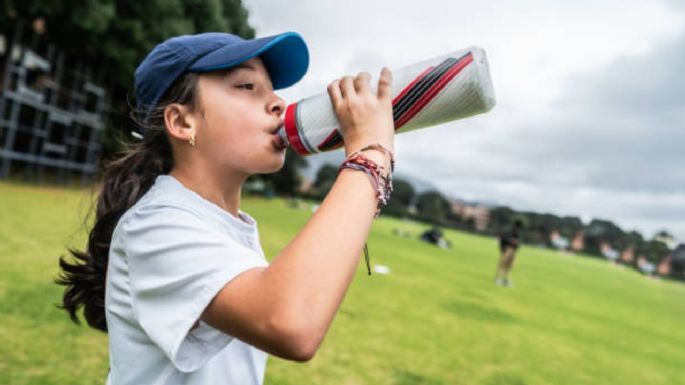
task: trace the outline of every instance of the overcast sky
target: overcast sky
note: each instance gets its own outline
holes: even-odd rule
[[[300,83],[279,93],[290,102],[322,91],[333,78],[363,70],[376,71],[384,65],[395,68],[475,44],[486,49],[498,104],[490,113],[396,136],[397,173],[417,176],[434,184],[447,194],[463,199],[511,206],[516,209],[578,216],[587,222],[592,218],[612,219],[626,230],[637,229],[647,237],[664,228],[685,242],[685,75],[685,0],[580,0],[563,2],[535,0],[500,1],[387,1],[351,0],[331,2],[316,0],[289,1],[243,0],[259,37],[291,30],[302,33],[310,49],[310,71]],[[309,157],[316,167],[327,160],[337,163],[341,153]]]

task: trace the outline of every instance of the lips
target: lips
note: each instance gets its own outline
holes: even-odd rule
[[[279,132],[282,126],[283,122],[281,121],[280,120],[279,124],[274,127],[270,132],[273,138],[273,144],[276,150],[281,151],[282,151],[288,147],[288,143],[279,135]]]
[[[275,131],[277,132],[272,134],[273,138],[272,142],[276,150],[281,151],[285,150],[288,146],[286,142],[278,135],[278,131]]]
[[[277,134],[281,127],[282,127],[284,123],[282,120],[269,132],[272,134]]]

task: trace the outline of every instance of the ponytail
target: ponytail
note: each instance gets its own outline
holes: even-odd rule
[[[104,168],[101,191],[98,196],[94,224],[89,234],[85,252],[68,248],[75,260],[72,264],[60,255],[59,262],[61,272],[55,280],[57,284],[66,286],[60,308],[67,311],[72,321],[79,325],[78,310],[83,307],[83,315],[89,326],[107,332],[105,313],[105,290],[108,259],[112,234],[121,216],[139,200],[153,185],[157,176],[170,173],[174,163],[172,151],[164,122],[164,110],[167,105],[174,103],[187,105],[193,110],[197,103],[197,74],[188,73],[177,80],[170,88],[160,104],[150,111],[146,112],[144,119],[138,119],[133,113],[131,117],[146,131],[142,142],[131,145],[121,156],[110,163]]]

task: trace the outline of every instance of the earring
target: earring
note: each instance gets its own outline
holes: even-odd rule
[[[194,133],[191,137],[191,140],[190,138],[189,142],[191,146],[195,146],[195,137]]]

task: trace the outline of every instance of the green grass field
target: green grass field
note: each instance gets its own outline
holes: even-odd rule
[[[410,238],[392,236],[395,227],[418,234],[426,225],[381,218],[374,225],[369,243],[372,263],[390,266],[391,274],[366,276],[363,259],[353,284],[317,356],[307,364],[295,364],[271,357],[267,367],[266,384],[396,384],[679,384],[685,382],[685,284],[646,278],[631,270],[595,259],[564,255],[548,250],[522,247],[513,275],[515,288],[497,287],[492,281],[497,254],[496,240],[448,230],[447,235],[455,247],[446,251]],[[108,365],[107,335],[71,324],[65,312],[56,308],[62,289],[51,282],[57,273],[57,259],[67,246],[82,247],[86,238],[83,218],[90,206],[89,190],[38,187],[6,182],[0,184],[0,385],[104,384]],[[274,256],[308,219],[310,212],[288,208],[283,200],[244,199],[242,208],[258,219],[264,248],[268,256]]]

